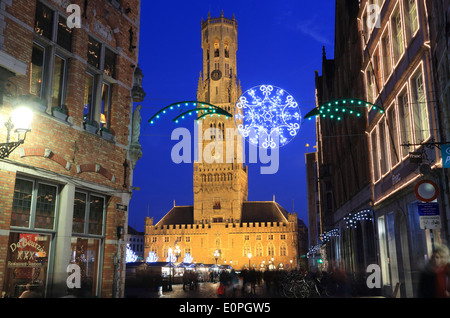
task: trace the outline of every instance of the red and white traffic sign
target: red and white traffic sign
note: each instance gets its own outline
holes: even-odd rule
[[[419,182],[418,182],[415,188],[415,194],[418,199],[423,202],[431,202],[435,200],[436,200],[439,194],[439,189],[437,185],[432,181],[428,180],[423,180]]]

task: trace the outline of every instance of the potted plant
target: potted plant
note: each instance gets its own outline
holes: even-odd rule
[[[68,112],[66,107],[63,105],[61,106],[54,107],[53,106],[52,111],[53,116],[63,121],[67,121],[66,120],[68,116]]]
[[[98,129],[97,127],[97,123],[95,121],[91,121],[91,120],[85,118],[84,125],[85,130],[91,133],[96,134]]]
[[[108,140],[111,140],[112,138],[112,134],[110,130],[106,127],[103,127],[100,129],[102,137]]]

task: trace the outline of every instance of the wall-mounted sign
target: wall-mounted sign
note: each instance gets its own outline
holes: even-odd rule
[[[117,203],[116,206],[116,210],[118,211],[127,212],[128,208],[128,206],[126,205]]]
[[[450,144],[446,145],[442,145],[441,148],[441,154],[442,158],[443,168],[450,168]]]
[[[409,159],[411,163],[415,163],[418,164],[422,163],[423,159],[422,152],[410,152],[409,155]]]

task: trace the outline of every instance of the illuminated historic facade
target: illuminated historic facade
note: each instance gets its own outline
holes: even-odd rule
[[[162,261],[168,257],[169,249],[179,245],[181,253],[177,260],[182,261],[186,253],[192,255],[193,262],[209,264],[226,264],[238,269],[248,266],[259,268],[273,265],[280,268],[295,267],[299,260],[298,243],[299,245],[298,229],[300,225],[296,214],[290,214],[276,202],[247,202],[248,184],[247,168],[238,160],[243,151],[242,139],[239,134],[229,134],[228,132],[236,129],[234,118],[227,118],[216,116],[207,116],[198,127],[198,134],[209,140],[223,139],[223,148],[211,147],[209,142],[199,143],[200,158],[194,163],[194,206],[175,206],[155,225],[152,218],[146,218],[145,227],[145,256],[154,251]],[[223,15],[217,18],[208,18],[202,25],[203,72],[200,76],[197,95],[198,100],[218,106],[233,114],[236,102],[241,94],[241,88],[236,76],[237,24],[236,19],[226,19]],[[233,161],[226,157],[228,153],[233,153]]]

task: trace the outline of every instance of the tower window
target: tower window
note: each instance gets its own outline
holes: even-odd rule
[[[218,40],[216,40],[214,44],[214,57],[218,57],[220,56],[220,52],[219,54],[220,51],[219,48],[220,50],[220,44]]]
[[[229,58],[229,43],[227,40],[225,43],[225,57],[228,58]]]

